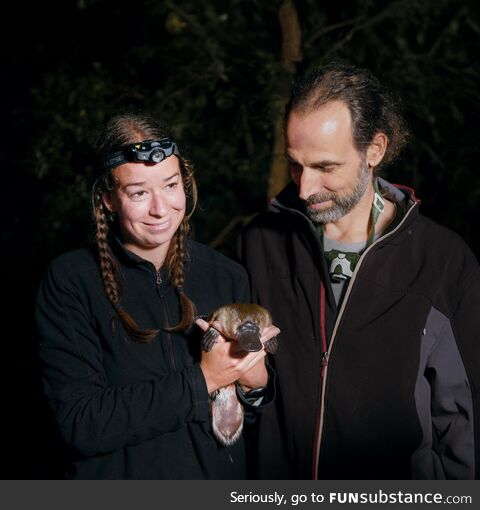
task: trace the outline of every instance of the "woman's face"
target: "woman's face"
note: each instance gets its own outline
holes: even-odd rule
[[[110,196],[104,195],[103,199],[106,206],[111,212],[117,213],[125,247],[141,257],[152,262],[159,268],[165,259],[171,240],[185,216],[186,201],[179,161],[176,156],[170,156],[160,163],[153,165],[148,165],[141,163],[126,163],[114,169],[113,174],[115,187]]]

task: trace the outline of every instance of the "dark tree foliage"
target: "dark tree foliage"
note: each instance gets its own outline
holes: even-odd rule
[[[34,191],[33,204],[17,219],[23,222],[30,213],[36,227],[32,240],[48,255],[79,245],[91,237],[87,180],[91,173],[88,150],[105,118],[125,108],[142,108],[150,110],[171,125],[180,140],[182,149],[195,163],[200,190],[200,208],[194,220],[196,238],[209,243],[233,217],[252,214],[265,206],[271,156],[275,102],[282,81],[281,48],[278,13],[282,1],[261,2],[252,0],[139,1],[126,3],[103,0],[84,0],[60,6],[63,23],[57,24],[42,17],[43,31],[33,43],[37,70],[19,103],[13,105],[13,130],[20,128],[27,150],[19,152],[7,163],[20,169]],[[416,187],[426,213],[457,231],[477,249],[479,239],[471,220],[477,212],[480,186],[473,167],[477,135],[473,123],[479,112],[478,25],[478,3],[452,0],[419,0],[331,2],[296,1],[301,23],[304,57],[299,66],[299,73],[334,58],[370,68],[402,101],[403,111],[414,135],[401,161],[386,173],[389,178]]]
[[[284,93],[285,72],[281,60],[282,36],[277,13],[284,1],[236,0],[138,0],[130,2],[104,0],[50,1],[32,3],[27,12],[22,4],[8,6],[3,19],[15,26],[16,36],[2,35],[4,79],[3,108],[7,115],[0,155],[6,189],[2,200],[5,282],[10,285],[8,311],[12,324],[9,372],[27,381],[12,398],[24,444],[15,461],[6,466],[5,478],[59,476],[44,450],[56,440],[49,435],[44,447],[39,433],[28,436],[26,423],[32,418],[23,405],[39,410],[39,390],[32,391],[28,383],[36,376],[31,308],[38,282],[48,260],[59,253],[85,244],[93,238],[88,182],[91,177],[91,145],[105,119],[125,108],[147,109],[171,125],[183,151],[194,161],[200,194],[200,206],[194,218],[195,237],[202,242],[213,242],[226,253],[231,253],[233,235],[216,238],[233,218],[250,216],[266,206],[277,102]],[[347,2],[320,2],[316,0],[295,0],[302,31],[303,60],[297,64],[297,73],[334,59],[370,68],[401,100],[402,110],[413,134],[409,148],[385,174],[390,180],[414,187],[423,203],[423,212],[458,232],[479,254],[480,236],[474,220],[479,216],[480,182],[477,174],[480,73],[478,64],[480,27],[478,2],[471,0],[354,0]],[[23,461],[27,451],[34,451],[26,465]]]

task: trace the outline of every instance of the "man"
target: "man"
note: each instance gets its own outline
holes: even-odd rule
[[[459,236],[419,214],[419,202],[411,189],[391,184],[377,176],[381,165],[395,160],[408,134],[392,100],[369,71],[332,63],[298,80],[286,109],[285,120],[286,155],[289,161],[292,180],[271,203],[268,211],[257,216],[241,235],[240,256],[250,275],[253,298],[272,312],[273,319],[282,332],[278,353],[270,360],[278,374],[276,403],[259,420],[257,474],[260,478],[327,479],[467,479],[479,477],[479,425],[477,389],[480,385],[480,278],[478,262]]]

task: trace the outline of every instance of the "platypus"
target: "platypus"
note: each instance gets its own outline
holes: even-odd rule
[[[202,349],[207,352],[212,349],[220,333],[211,325],[218,320],[220,328],[228,340],[237,341],[242,349],[248,352],[258,352],[265,346],[266,351],[273,354],[277,351],[278,343],[276,336],[263,344],[260,339],[262,329],[273,324],[269,311],[259,305],[253,304],[234,303],[220,307],[210,314],[208,320],[210,327],[204,334],[202,340]],[[227,446],[234,444],[240,437],[243,428],[244,410],[237,397],[236,385],[233,383],[210,393],[210,405],[213,433],[220,443]]]

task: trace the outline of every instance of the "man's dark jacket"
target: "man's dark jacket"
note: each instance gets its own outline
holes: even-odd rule
[[[52,262],[39,290],[36,315],[40,339],[39,352],[46,396],[51,406],[60,431],[70,450],[72,464],[67,477],[83,479],[188,479],[245,478],[245,456],[243,439],[231,447],[221,447],[213,437],[210,423],[207,387],[199,365],[200,343],[199,329],[195,326],[187,333],[170,333],[162,329],[179,321],[179,301],[164,269],[158,274],[153,265],[126,250],[115,239],[112,246],[120,265],[121,304],[142,328],[161,330],[156,338],[148,344],[134,343],[126,334],[112,305],[105,294],[95,251],[79,250],[60,256]],[[248,280],[243,267],[207,247],[189,240],[184,289],[197,306],[199,315],[207,315],[219,306],[233,302],[249,302]]]
[[[357,265],[341,306],[337,309],[327,274],[326,264],[315,229],[304,213],[295,187],[291,183],[271,203],[268,211],[257,216],[243,232],[240,242],[240,258],[250,275],[252,299],[272,311],[274,323],[281,329],[278,353],[270,360],[277,373],[276,402],[260,418],[258,432],[257,477],[265,479],[365,479],[472,478],[479,475],[480,323],[480,274],[477,260],[459,236],[419,214],[419,202],[411,191],[380,180],[380,184],[405,213],[399,224],[371,245],[363,254]]]

